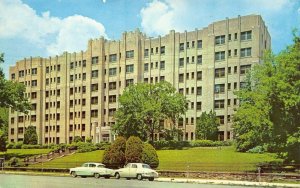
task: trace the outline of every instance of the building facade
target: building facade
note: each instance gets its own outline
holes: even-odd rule
[[[115,123],[113,116],[118,106],[118,98],[129,84],[144,82],[151,83],[156,83],[164,80],[169,82],[189,100],[187,113],[178,120],[178,127],[184,131],[182,140],[194,140],[196,120],[204,111],[214,110],[220,119],[219,140],[233,139],[232,116],[239,103],[234,91],[239,90],[244,84],[245,74],[253,65],[262,63],[265,50],[270,49],[271,39],[263,20],[260,15],[249,15],[215,22],[204,28],[188,32],[179,33],[172,30],[165,36],[150,39],[138,30],[123,33],[121,39],[117,41],[107,40],[103,38],[88,41],[88,50],[77,53],[70,53],[66,52],[61,55],[47,58],[28,58],[17,62],[15,66],[10,67],[10,79],[23,83],[26,87],[26,94],[32,105],[32,109],[27,115],[19,112],[10,111],[9,119],[9,142],[23,141],[25,128],[31,125],[36,127],[40,144],[58,143],[71,143],[75,136],[80,136],[84,140],[90,137],[96,142],[103,141],[111,141],[115,138],[111,128]],[[154,137],[159,140],[159,133]],[[164,126],[168,126],[166,121]]]

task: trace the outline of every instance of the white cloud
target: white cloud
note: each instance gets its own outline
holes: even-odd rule
[[[77,51],[84,50],[87,45],[88,38],[94,38],[102,36],[107,37],[106,35],[104,26],[100,23],[90,18],[77,15],[70,16],[63,19],[51,16],[49,12],[45,12],[40,15],[37,14],[35,10],[18,0],[0,0],[0,38],[6,39],[7,38],[21,38],[26,40],[31,43],[47,50],[47,55],[56,55],[65,51]]]
[[[237,0],[188,0],[190,1],[182,0],[153,0],[141,9],[140,13],[142,20],[141,26],[143,31],[150,35],[166,34],[170,30],[175,29],[176,31],[191,30],[195,28],[201,28],[214,21],[227,18],[225,17],[236,17],[237,15],[260,14],[267,20],[278,19],[278,13],[288,11],[294,1],[288,0],[273,0],[271,4],[269,0],[245,0],[241,1]]]

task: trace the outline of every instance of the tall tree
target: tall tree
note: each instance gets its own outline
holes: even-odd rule
[[[244,89],[237,93],[240,99],[241,105],[234,117],[234,128],[236,133],[237,149],[245,151],[259,145],[264,146],[275,151],[288,161],[300,162],[300,88],[300,38],[294,32],[294,43],[277,55],[269,54],[265,60],[264,64],[258,65],[252,70],[248,77],[248,86]]]
[[[173,126],[174,126],[177,120],[180,116],[186,112],[186,100],[184,96],[176,92],[176,90],[170,83],[166,82],[161,82],[154,85],[153,84],[141,83],[127,87],[119,99],[119,107],[115,115],[116,124],[113,129],[120,135],[127,137],[134,136],[140,137],[142,140],[146,140],[148,138],[153,141],[155,131],[159,131],[163,128],[160,125],[160,121],[166,119],[170,120]]]
[[[29,125],[25,131],[24,136],[24,144],[30,144],[34,145],[37,144],[38,140],[37,142],[38,139],[36,129],[36,127],[30,125],[30,127]]]
[[[27,99],[24,95],[25,90],[25,86],[22,84],[12,81],[6,80],[5,77],[4,73],[2,68],[0,68],[0,107],[7,108],[11,108],[14,110],[22,112],[27,112],[28,109],[30,109],[30,105]],[[4,63],[4,55],[2,52],[0,55],[0,65]]]
[[[196,137],[197,139],[201,139],[208,140],[206,139],[212,140],[216,140],[217,138],[218,128],[220,125],[219,120],[216,115],[216,113],[211,110],[209,113],[203,112],[199,118],[197,118],[196,127]]]
[[[5,134],[1,129],[0,132],[0,152],[4,152],[7,151],[6,146],[6,142],[7,138]]]

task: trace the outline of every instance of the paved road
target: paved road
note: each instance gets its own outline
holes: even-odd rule
[[[63,177],[41,176],[17,175],[0,174],[0,188],[88,188],[92,187],[103,188],[209,188],[218,188],[216,187],[227,188],[232,187],[232,185],[213,185],[201,184],[183,183],[161,182],[153,181],[155,182],[150,182],[146,180],[141,181],[135,180],[128,180],[122,179],[118,180],[114,179],[107,179],[99,178],[101,179],[89,178],[81,178]],[[240,186],[233,186],[236,187],[242,187]]]

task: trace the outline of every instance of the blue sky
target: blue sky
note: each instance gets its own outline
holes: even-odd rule
[[[276,53],[284,49],[286,45],[291,44],[292,38],[291,32],[293,28],[300,28],[300,0],[0,0],[0,52],[5,52],[5,63],[3,67],[6,73],[8,72],[8,67],[15,64],[16,61],[30,56],[37,57],[35,56],[47,57],[53,55],[58,55],[65,51],[73,52],[86,49],[88,39],[103,36],[109,39],[119,39],[123,31],[131,31],[138,28],[149,36],[163,35],[167,33],[172,29],[179,31],[199,29],[214,21],[235,17],[238,15],[261,14],[268,28],[272,38],[272,49]]]

